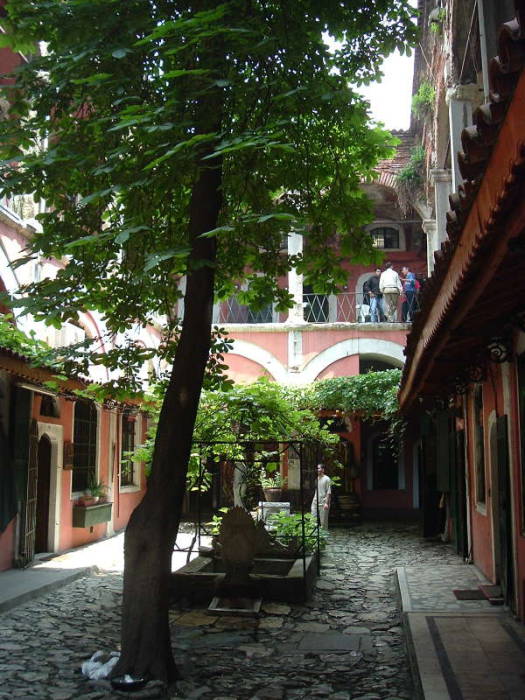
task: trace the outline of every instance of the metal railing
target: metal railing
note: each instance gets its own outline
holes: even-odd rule
[[[367,294],[346,292],[335,295],[311,294],[303,294],[303,318],[306,323],[324,324],[344,322],[349,323],[391,322],[396,323],[411,323],[414,314],[419,308],[417,295],[413,298],[412,309],[404,295],[400,295],[397,305],[395,318],[387,322],[387,310],[381,299],[377,312],[372,320],[373,308],[373,301]],[[282,313],[279,320],[273,312],[271,305],[260,311],[254,311],[245,306],[238,303],[235,298],[231,298],[219,304],[217,323],[244,324],[252,323],[257,324],[282,322],[286,320],[286,316]]]
[[[218,311],[217,323],[245,324],[260,324],[273,322],[273,309],[271,303],[260,310],[253,310],[246,306],[239,303],[234,296],[220,303]]]

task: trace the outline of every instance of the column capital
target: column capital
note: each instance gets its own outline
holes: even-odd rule
[[[427,219],[422,221],[422,228],[425,234],[432,234],[436,232],[437,228],[437,224],[435,220],[433,219]]]
[[[450,169],[442,169],[436,168],[429,171],[431,179],[431,183],[434,184],[437,182],[444,182],[451,183],[452,179],[452,174]]]
[[[446,92],[446,103],[448,104],[452,101],[464,101],[476,103],[481,103],[483,100],[483,88],[475,83],[470,83],[468,84],[459,84],[449,87]]]

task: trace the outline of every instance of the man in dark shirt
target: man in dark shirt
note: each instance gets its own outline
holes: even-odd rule
[[[414,273],[410,271],[409,266],[403,266],[401,276],[405,298],[402,307],[402,322],[411,322],[413,319],[413,315],[415,307],[416,287],[416,277]]]
[[[369,278],[365,284],[367,287],[370,300],[370,318],[371,322],[378,322],[383,320],[384,316],[382,306],[382,295],[379,288],[379,281],[381,273],[381,269],[377,268],[374,275]]]

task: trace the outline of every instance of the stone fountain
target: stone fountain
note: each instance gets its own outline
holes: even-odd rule
[[[226,513],[222,520],[219,535],[212,541],[214,546],[172,574],[175,599],[183,598],[191,603],[200,604],[213,597],[210,609],[216,612],[254,613],[260,607],[262,595],[267,600],[294,602],[304,601],[311,593],[317,570],[315,555],[298,556],[297,545],[283,545],[267,530],[262,519],[256,523],[251,515],[243,508],[236,506]]]

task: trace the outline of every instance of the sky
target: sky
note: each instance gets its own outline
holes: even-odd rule
[[[389,130],[402,129],[409,129],[413,67],[413,52],[411,57],[403,56],[396,52],[385,60],[383,67],[384,76],[381,82],[359,88],[359,92],[365,96],[371,103],[371,114],[374,120],[383,123]]]

